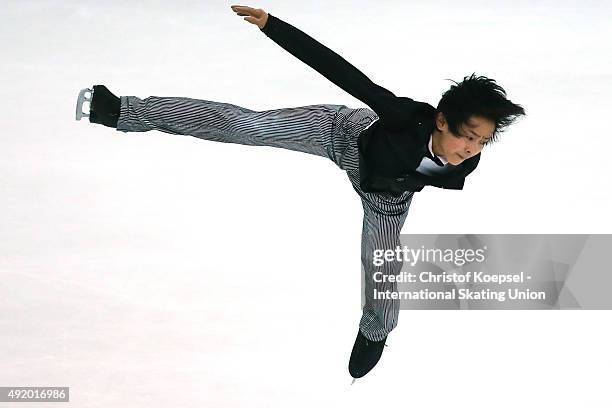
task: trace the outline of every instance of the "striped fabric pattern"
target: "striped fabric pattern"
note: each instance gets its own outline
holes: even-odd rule
[[[373,249],[393,249],[400,244],[399,236],[413,196],[413,192],[405,192],[398,197],[384,193],[370,193],[362,191],[359,184],[359,160],[357,142],[359,133],[379,117],[374,112],[366,108],[351,109],[343,105],[322,104],[262,111],[253,111],[233,104],[180,97],[161,97],[151,96],[143,99],[133,96],[121,96],[121,109],[117,130],[125,132],[141,132],[155,130],[173,134],[191,136],[206,140],[255,146],[268,146],[298,151],[328,158],[346,173],[354,189],[361,199],[364,213],[361,248],[361,260],[365,275],[365,302],[359,330],[370,340],[379,341],[386,337],[397,324],[399,309],[399,300],[373,300],[374,287],[379,291],[396,290],[396,283],[374,283],[372,279],[373,272],[381,270],[384,274],[399,274],[402,263],[388,263],[378,268],[372,264]]]

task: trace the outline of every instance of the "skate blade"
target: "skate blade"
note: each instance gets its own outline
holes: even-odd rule
[[[91,104],[93,94],[93,90],[89,88],[85,88],[80,91],[78,96],[76,108],[76,120],[80,120],[84,117],[89,117],[89,112],[83,112],[83,103],[88,102]]]

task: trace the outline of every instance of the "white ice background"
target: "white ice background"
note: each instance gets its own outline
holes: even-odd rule
[[[323,103],[365,106],[286,52],[231,11],[226,1],[10,1],[2,2],[0,17],[0,386],[71,386],[71,407],[311,407],[315,406],[502,407],[610,407],[611,358],[610,312],[567,311],[527,312],[402,312],[379,366],[351,387],[347,366],[360,315],[360,246],[362,207],[345,174],[328,159],[285,150],[224,144],[157,132],[127,134],[73,119],[77,91],[101,82],[119,95],[183,96],[227,102],[258,110]],[[340,1],[302,2],[273,0],[257,4],[335,50],[376,82],[399,95],[436,104],[449,83],[473,72],[495,78],[529,114],[482,153],[482,161],[461,192],[428,187],[416,194],[403,233],[612,233],[610,163],[612,144],[610,120],[612,3],[608,1]]]

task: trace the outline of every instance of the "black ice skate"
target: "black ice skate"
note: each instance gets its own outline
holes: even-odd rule
[[[368,339],[359,331],[350,357],[349,366],[349,372],[354,379],[360,378],[366,375],[379,361],[385,346],[386,337],[380,341],[376,342]]]
[[[120,112],[120,98],[111,93],[104,85],[94,85],[93,89],[87,88],[80,91],[77,102],[76,111],[76,120],[80,120],[84,117],[88,117],[90,122],[104,125],[110,127],[116,128]],[[83,112],[83,106],[84,102],[90,102],[89,113]]]

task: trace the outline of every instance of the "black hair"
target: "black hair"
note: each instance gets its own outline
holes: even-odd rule
[[[506,96],[506,91],[492,79],[482,76],[478,76],[474,73],[470,76],[466,76],[460,83],[450,80],[455,83],[442,96],[437,108],[437,112],[442,112],[448,124],[450,132],[455,135],[459,135],[459,127],[468,121],[471,116],[481,116],[490,120],[495,123],[495,129],[492,140],[496,140],[496,135],[510,125],[520,116],[525,115],[525,111],[523,107],[510,101]]]

